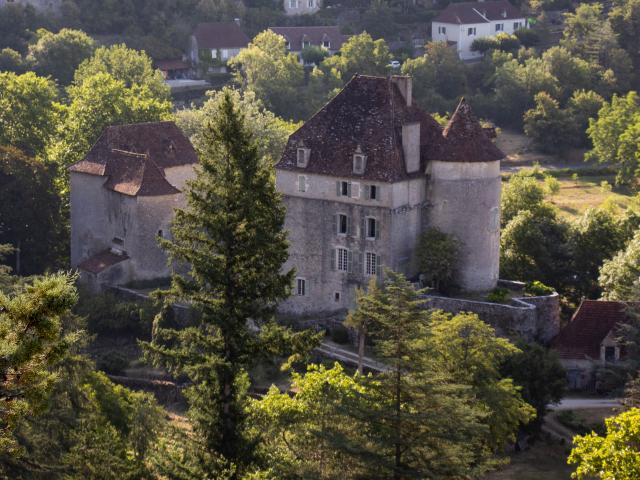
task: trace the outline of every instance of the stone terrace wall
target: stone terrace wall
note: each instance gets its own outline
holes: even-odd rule
[[[429,301],[426,308],[433,308],[452,313],[471,312],[478,314],[481,319],[494,327],[499,335],[511,338],[520,337],[527,341],[536,340],[547,344],[559,331],[559,295],[555,293],[550,296],[513,298],[509,304],[503,304],[429,295],[425,296]]]

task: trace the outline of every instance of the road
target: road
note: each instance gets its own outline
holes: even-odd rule
[[[564,398],[560,403],[549,405],[549,409],[557,411],[566,410],[601,408],[612,408],[621,406],[621,399],[613,398]]]

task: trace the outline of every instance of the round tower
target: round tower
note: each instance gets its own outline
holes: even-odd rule
[[[426,226],[436,228],[456,238],[460,245],[460,254],[457,266],[456,282],[464,291],[487,291],[496,288],[499,272],[500,236],[500,201],[501,189],[500,160],[505,156],[493,143],[475,118],[468,104],[463,98],[443,133],[443,143],[427,166],[429,207],[426,219]]]

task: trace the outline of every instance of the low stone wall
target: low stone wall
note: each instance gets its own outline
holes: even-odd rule
[[[511,338],[520,337],[527,341],[535,340],[546,344],[557,335],[560,326],[559,311],[559,298],[558,293],[546,296],[513,298],[509,304],[503,304],[457,298],[426,295],[425,298],[429,300],[426,307],[438,309],[455,314],[461,312],[472,312],[477,314],[481,319],[494,327],[499,335]]]

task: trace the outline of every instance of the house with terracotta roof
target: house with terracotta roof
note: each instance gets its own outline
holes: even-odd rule
[[[624,360],[624,349],[617,340],[618,336],[617,328],[628,320],[628,304],[623,302],[595,300],[583,300],[569,323],[563,328],[552,342],[552,347],[558,354],[563,365],[567,372],[569,388],[580,389],[590,388],[594,386],[596,369],[610,364],[616,364]]]
[[[173,122],[155,122],[139,124],[112,126],[106,129],[84,159],[70,167],[71,265],[80,271],[83,281],[96,290],[103,284],[121,285],[130,282],[168,277],[167,257],[158,244],[158,237],[168,237],[175,208],[184,204],[182,191],[187,180],[194,177],[194,167],[198,160],[196,153],[190,142]]]
[[[468,60],[481,57],[481,53],[472,51],[471,46],[476,39],[495,35],[502,32],[511,34],[520,29],[528,27],[527,19],[521,11],[507,0],[489,0],[476,2],[451,3],[437,16],[432,20],[432,41],[443,41],[455,48],[461,60]]]
[[[418,274],[416,247],[421,234],[427,227],[435,227],[457,238],[461,246],[456,282],[466,291],[489,291],[497,285],[499,266],[500,182],[500,161],[504,156],[483,130],[466,102],[462,100],[445,129],[412,101],[412,78],[399,76],[389,78],[355,75],[340,93],[290,136],[282,157],[276,166],[276,183],[287,209],[285,225],[290,243],[289,258],[285,268],[295,268],[297,276],[292,297],[281,305],[282,314],[322,316],[337,314],[355,306],[355,288],[365,285],[387,267],[413,278]]]
[[[238,21],[234,22],[217,22],[201,23],[197,25],[191,37],[190,52],[190,59],[194,65],[199,65],[203,64],[215,71],[226,71],[226,65],[227,61],[234,57],[244,48],[248,46],[250,40],[241,28]]]
[[[301,54],[304,49],[310,47],[315,47],[324,49],[330,54],[334,54],[339,51],[342,45],[349,37],[341,34],[339,27],[335,26],[301,26],[299,27],[268,27],[271,31],[285,38],[287,50],[292,53],[296,53],[302,62]]]

